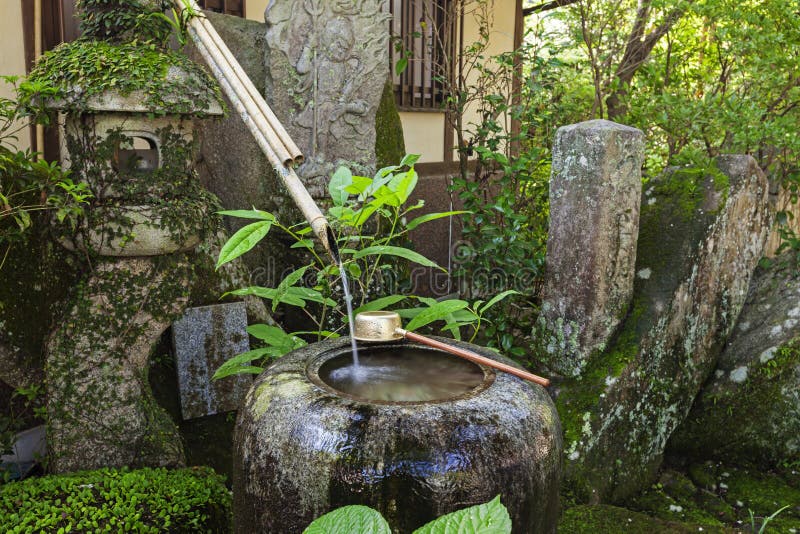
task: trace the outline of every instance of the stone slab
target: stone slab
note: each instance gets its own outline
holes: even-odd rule
[[[173,340],[180,393],[182,414],[185,420],[206,416],[237,409],[252,381],[251,375],[238,375],[214,382],[211,378],[218,367],[233,356],[249,350],[249,341],[247,331],[247,310],[244,302],[235,302],[187,309],[182,318],[173,324]]]
[[[644,160],[644,134],[640,130],[605,120],[593,120],[559,128],[553,148],[552,178],[550,184],[550,223],[547,247],[546,276],[541,318],[544,324],[539,333],[547,365],[551,370],[569,376],[579,376],[594,352],[603,350],[624,316],[633,293],[641,188],[641,167]]]

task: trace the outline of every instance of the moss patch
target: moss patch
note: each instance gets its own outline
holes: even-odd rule
[[[58,99],[64,102],[59,107],[73,111],[85,111],[89,99],[110,90],[126,97],[135,91],[141,92],[147,107],[155,114],[174,113],[178,114],[207,109],[214,102],[221,102],[219,87],[203,68],[181,53],[163,49],[153,44],[136,42],[114,44],[104,41],[80,39],[69,43],[65,43],[48,52],[39,60],[29,76],[28,81],[22,88],[23,101],[41,97]]]
[[[699,525],[667,521],[651,517],[645,514],[609,505],[583,505],[571,508],[565,511],[558,526],[559,532],[574,534],[584,534],[648,533],[695,533],[699,531],[708,532],[725,532],[724,528],[710,527],[703,527]]]
[[[712,388],[708,388],[695,402],[692,414],[675,433],[670,443],[670,449],[697,460],[709,458],[738,463],[743,462],[757,463],[764,468],[772,468],[784,463],[800,460],[800,451],[796,450],[798,424],[795,418],[797,407],[792,398],[797,387],[798,367],[800,363],[800,338],[796,338],[776,349],[771,359],[762,362],[759,358],[754,358],[747,369],[747,379],[741,384],[732,382],[726,377]],[[792,445],[796,451],[791,455]]]
[[[376,163],[378,169],[391,165],[397,164],[405,156],[405,147],[402,126],[395,102],[393,87],[390,79],[385,85],[376,115],[375,124],[376,139],[375,144]]]

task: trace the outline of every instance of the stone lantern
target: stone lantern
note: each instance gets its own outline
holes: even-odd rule
[[[210,81],[202,78],[202,71],[188,71],[170,64],[161,80],[147,80],[148,87],[124,94],[112,89],[92,94],[85,99],[86,88],[74,86],[67,97],[53,101],[49,107],[64,114],[62,164],[88,183],[94,195],[94,201],[84,227],[70,239],[61,240],[67,248],[89,250],[100,256],[121,257],[151,256],[190,251],[200,242],[200,231],[209,209],[216,202],[201,187],[193,173],[196,122],[198,118],[222,115],[222,107]]]
[[[87,183],[93,196],[77,228],[54,227],[62,245],[89,259],[90,267],[47,344],[46,369],[48,384],[48,441],[52,471],[59,472],[113,466],[175,466],[184,463],[183,445],[176,425],[154,399],[148,380],[150,356],[163,334],[188,306],[207,302],[240,285],[242,280],[221,279],[212,266],[219,229],[219,200],[201,186],[194,168],[195,141],[194,130],[198,119],[222,114],[223,109],[216,82],[199,66],[180,54],[150,43],[82,39],[59,47],[40,61],[30,78],[56,84],[56,96],[44,102],[62,118],[62,164],[71,171],[73,180]]]

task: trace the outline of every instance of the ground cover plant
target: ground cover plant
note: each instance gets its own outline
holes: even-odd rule
[[[197,532],[220,533],[229,531],[231,496],[222,478],[209,468],[195,467],[179,470],[153,469],[105,469],[39,477],[0,486],[0,529],[10,534],[19,534],[31,532],[133,532],[150,533],[173,532]]]

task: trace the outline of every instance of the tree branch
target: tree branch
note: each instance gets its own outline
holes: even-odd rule
[[[532,14],[551,10],[570,5],[575,3],[580,0],[552,0],[552,1],[544,3],[534,6],[522,9],[522,14],[524,18]]]

